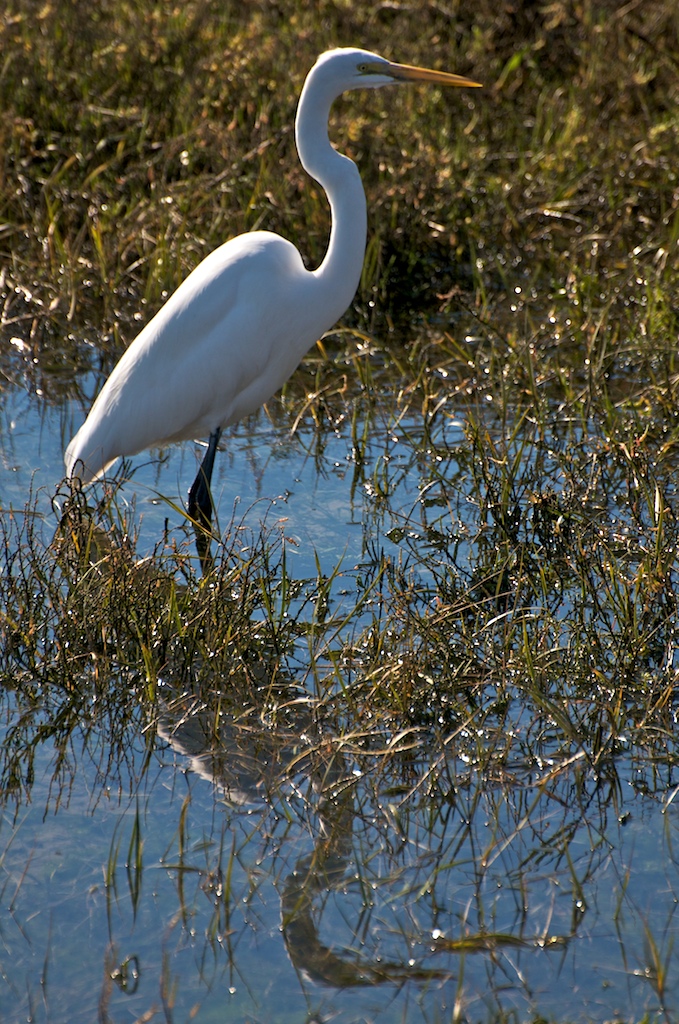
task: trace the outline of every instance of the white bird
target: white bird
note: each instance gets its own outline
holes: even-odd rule
[[[259,408],[283,385],[315,342],[334,325],[352,301],[360,279],[366,244],[367,218],[365,195],[356,165],[333,148],[327,135],[330,106],[343,91],[419,81],[446,86],[479,86],[462,76],[391,62],[364,49],[334,49],[321,55],[307,76],[299,102],[295,123],[296,143],[301,165],[324,189],[330,202],[332,221],[328,250],[319,268],[308,272],[294,244],[266,230],[246,233],[222,244],[199,264],[129,346],[100,391],[85,422],[66,449],[65,472],[85,485],[101,476],[117,458],[173,442],[209,436],[209,446],[189,493],[188,514],[207,530],[213,513],[209,484],[221,431]]]

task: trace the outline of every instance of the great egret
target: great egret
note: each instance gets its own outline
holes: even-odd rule
[[[297,249],[289,241],[267,231],[254,231],[225,242],[199,264],[126,350],[102,388],[86,420],[68,446],[65,455],[66,473],[86,485],[100,476],[119,456],[130,456],[153,446],[209,436],[208,449],[189,493],[188,515],[209,530],[213,509],[209,486],[221,430],[258,409],[281,387],[316,340],[335,323],[351,303],[359,282],[366,244],[366,198],[356,164],[333,148],[328,137],[328,120],[331,104],[343,91],[419,81],[446,86],[479,86],[476,82],[457,75],[390,62],[379,55],[361,49],[345,48],[324,52],[308,74],[300,98],[295,125],[297,150],[304,169],[325,189],[331,208],[332,222],[328,250],[318,269],[308,272]]]

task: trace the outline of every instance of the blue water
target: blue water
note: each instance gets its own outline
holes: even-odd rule
[[[307,954],[315,941],[345,965],[342,987],[319,981],[312,956],[305,971],[304,949],[294,965],[281,930],[282,901],[295,871],[322,841],[308,813],[309,803],[290,792],[273,808],[254,800],[242,807],[229,806],[208,776],[188,771],[191,761],[160,743],[148,769],[133,781],[123,773],[122,794],[83,756],[63,792],[51,784],[50,746],[42,747],[31,803],[21,807],[16,822],[6,813],[0,826],[2,921],[0,931],[0,1020],[94,1021],[102,999],[113,1019],[135,1019],[152,1008],[172,1005],[172,1020],[188,1020],[197,1006],[199,1020],[303,1021],[308,1010],[346,1020],[411,1021],[449,1019],[460,994],[471,1019],[483,1019],[500,1004],[523,1019],[537,1011],[556,1020],[632,1020],[658,1005],[652,993],[649,936],[659,945],[659,956],[668,961],[670,1002],[677,983],[673,941],[679,884],[675,855],[679,810],[629,797],[622,802],[631,819],[622,827],[614,817],[604,824],[577,804],[566,815],[548,794],[528,789],[523,807],[500,791],[483,795],[480,807],[439,803],[434,813],[417,800],[372,793],[359,784],[342,820],[348,829],[348,854],[340,866],[340,885],[313,898]],[[453,945],[481,931],[514,936],[515,944],[477,951]],[[557,852],[544,854],[544,832],[571,829],[568,866]],[[136,827],[144,843],[139,875],[130,848]],[[138,740],[130,777],[141,767],[143,744]],[[493,835],[483,824],[490,810],[502,833]],[[403,980],[413,967],[422,971],[418,980]]]
[[[338,778],[353,783],[333,809],[320,806],[316,788],[300,767],[272,793],[266,768],[253,769],[238,733],[225,727],[220,754],[201,751],[200,735],[173,732],[178,720],[169,714],[149,758],[143,719],[129,727],[120,761],[110,762],[107,735],[82,742],[74,732],[67,765],[54,781],[55,752],[50,740],[38,745],[30,800],[7,805],[0,823],[0,1022],[134,1020],[154,1009],[158,1020],[243,1021],[450,1022],[458,1004],[472,1021],[490,1019],[501,1008],[521,1021],[539,1013],[558,1021],[632,1021],[668,1005],[671,1020],[679,1005],[679,964],[673,942],[679,896],[678,855],[679,799],[670,772],[621,763],[618,777],[596,781],[577,758],[569,766],[517,766],[515,780],[481,779],[473,766],[474,741],[458,737],[445,764],[431,766],[418,754],[401,789],[346,751],[333,762]],[[394,519],[379,512],[368,471],[356,482],[351,440],[340,427],[318,453],[309,427],[296,437],[263,414],[230,432],[216,468],[214,487],[224,531],[236,501],[236,520],[283,531],[297,576],[315,575],[317,556],[324,570],[360,564],[370,542],[388,549]],[[60,479],[62,450],[83,415],[79,407],[51,407],[17,388],[4,392],[0,425],[0,498],[4,511],[23,508],[31,491],[49,534],[55,522],[51,501]],[[150,551],[167,525],[182,538],[183,522],[167,502],[181,502],[196,469],[196,446],[184,445],[157,456],[141,455],[120,495],[140,527],[139,554]],[[408,516],[418,498],[421,476],[394,440],[391,449],[392,502]],[[11,694],[4,695],[5,728],[19,715]],[[315,882],[305,903],[299,881],[311,869]],[[448,440],[462,441],[462,426],[450,419]],[[383,435],[368,450],[368,463],[385,450]],[[327,878],[317,867],[328,854],[328,834],[333,859]],[[393,427],[386,415],[375,422],[386,436]],[[172,679],[164,679],[161,694],[174,698]]]

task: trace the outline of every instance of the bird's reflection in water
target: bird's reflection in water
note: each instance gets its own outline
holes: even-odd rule
[[[158,735],[169,743],[173,750],[189,759],[190,770],[216,787],[224,801],[234,807],[266,804],[287,783],[292,783],[296,774],[311,765],[311,753],[316,750],[308,714],[304,715],[298,732],[273,729],[265,718],[252,714],[238,715],[211,707],[210,702],[195,694],[183,695],[165,706],[158,725]]]
[[[302,979],[339,988],[448,977],[450,972],[424,969],[407,963],[373,962],[353,951],[332,949],[319,937],[327,894],[343,889],[354,864],[355,777],[346,769],[340,745],[320,736],[306,700],[287,702],[285,727],[273,727],[262,715],[215,712],[214,697],[194,693],[183,695],[165,706],[158,725],[158,733],[176,752],[189,759],[190,770],[216,787],[224,800],[235,808],[274,807],[283,791],[295,792],[314,804],[305,822],[314,821],[313,850],[298,859],[293,870],[279,883],[282,931],[290,961]]]

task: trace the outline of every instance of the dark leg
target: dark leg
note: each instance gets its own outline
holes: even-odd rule
[[[217,428],[210,436],[207,450],[188,495],[188,514],[196,524],[196,543],[203,570],[209,566],[209,554],[211,525],[213,510],[213,504],[211,494],[211,480],[217,448],[222,432],[221,428]]]

